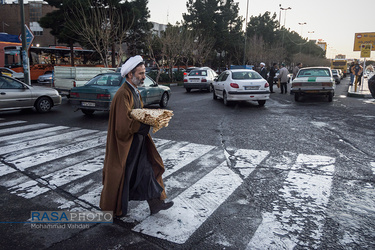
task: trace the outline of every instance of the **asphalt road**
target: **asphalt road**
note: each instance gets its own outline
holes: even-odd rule
[[[0,243],[8,248],[23,248],[58,249],[63,248],[138,249],[178,248],[209,249],[317,249],[369,249],[375,247],[375,197],[374,183],[375,179],[374,140],[375,126],[374,99],[347,98],[348,78],[338,84],[333,102],[329,103],[325,97],[305,98],[300,102],[295,102],[293,95],[275,92],[263,107],[247,102],[224,106],[222,100],[213,100],[211,93],[198,91],[186,92],[181,86],[172,86],[172,95],[168,108],[175,112],[169,126],[152,135],[164,160],[167,169],[165,179],[168,196],[176,205],[172,210],[149,217],[144,203],[134,203],[129,216],[110,225],[96,224],[87,228],[37,229],[24,222],[30,218],[30,211],[98,209],[97,201],[100,194],[101,169],[104,153],[108,116],[107,112],[97,112],[92,117],[73,110],[65,97],[61,106],[54,108],[49,114],[39,114],[35,112],[10,112],[0,113],[0,196],[2,201],[0,232],[3,236]],[[43,132],[63,126],[56,132]],[[84,173],[88,167],[90,173]]]

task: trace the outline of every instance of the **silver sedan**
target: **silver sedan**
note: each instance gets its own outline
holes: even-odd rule
[[[33,87],[26,84],[10,77],[4,76],[0,76],[0,111],[14,110],[36,108],[37,112],[43,113],[48,112],[53,106],[57,106],[61,104],[62,97],[60,96],[58,92],[54,89],[43,87]]]

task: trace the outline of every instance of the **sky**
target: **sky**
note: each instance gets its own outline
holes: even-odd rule
[[[316,40],[321,39],[328,43],[326,58],[332,58],[338,54],[344,54],[348,58],[360,58],[360,52],[353,51],[354,43],[355,33],[370,32],[375,32],[375,20],[374,16],[375,4],[374,0],[351,1],[333,0],[316,0],[312,1],[300,0],[281,0],[277,1],[273,0],[265,0],[259,1],[249,0],[248,20],[253,16],[263,15],[267,11],[277,14],[277,21],[280,17],[280,3],[282,8],[286,8],[290,7],[292,9],[285,11],[281,11],[281,24],[289,28],[299,33],[302,37]],[[182,13],[187,13],[186,4],[187,0],[149,0],[148,6],[151,16],[150,21],[165,24],[169,23],[173,24],[183,19]],[[246,19],[246,14],[247,0],[235,0],[239,5],[240,10],[239,15]],[[372,50],[370,59],[375,60],[375,51]],[[298,23],[307,23],[302,25]]]

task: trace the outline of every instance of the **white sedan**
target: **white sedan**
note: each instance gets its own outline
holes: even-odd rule
[[[221,75],[217,78],[213,84],[213,99],[217,99],[219,97],[223,99],[225,105],[229,105],[231,101],[258,101],[259,106],[263,106],[269,98],[270,92],[268,83],[265,79],[260,76],[260,74],[253,70],[241,69],[235,69],[231,70],[227,70],[221,73]]]

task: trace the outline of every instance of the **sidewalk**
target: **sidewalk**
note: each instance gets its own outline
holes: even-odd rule
[[[357,86],[357,91],[353,91],[355,90],[355,86],[349,86],[348,91],[347,97],[366,98],[373,99],[371,93],[368,88],[368,78],[364,78],[363,84],[360,85],[362,86]]]

